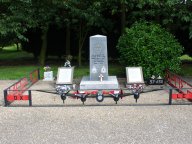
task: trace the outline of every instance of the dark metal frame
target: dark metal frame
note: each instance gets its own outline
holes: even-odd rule
[[[173,87],[173,88],[169,90],[169,102],[170,106],[172,104],[172,100],[175,99],[186,99],[190,101],[192,101],[192,85],[187,82],[184,80],[179,76],[167,70],[166,73],[166,79],[168,84],[172,87]],[[173,93],[173,90],[175,90],[179,93]]]
[[[24,92],[28,92],[28,94],[29,106],[32,106],[32,97],[31,90],[28,90],[30,87],[40,79],[40,71],[39,69],[35,69],[37,70],[33,70],[31,73],[30,71],[29,78],[25,77],[22,78],[10,86],[8,88],[4,89],[4,106],[6,106],[10,105],[11,101],[8,101],[8,96],[22,97]],[[22,82],[22,80],[23,80],[26,79],[28,80],[28,85],[25,87],[21,86],[21,89],[18,89],[16,86]],[[15,89],[11,89],[15,87],[16,87]],[[11,92],[13,94],[8,94]]]
[[[28,91],[29,102],[29,106],[32,106],[32,96],[31,92],[34,91],[44,92],[56,94],[60,95],[60,96],[63,101],[63,104],[66,99],[66,97],[71,97],[75,99],[80,99],[83,103],[83,105],[87,98],[97,98],[95,99],[99,102],[101,102],[106,98],[113,98],[116,104],[117,104],[118,101],[124,97],[129,96],[134,96],[135,100],[136,98],[136,103],[139,97],[140,93],[146,93],[161,90],[169,90],[169,93],[168,104],[171,105],[173,100],[176,99],[185,99],[192,100],[192,93],[190,90],[192,89],[192,85],[188,83],[182,79],[178,76],[172,73],[170,75],[170,72],[166,73],[166,82],[173,88],[162,88],[162,87],[158,89],[145,89],[145,88],[140,91],[133,92],[133,89],[126,88],[122,89],[118,89],[104,90],[106,89],[100,90],[83,90],[83,91],[75,89],[68,90],[61,93],[57,93],[56,91],[44,90],[27,90],[32,84],[36,82],[40,79],[39,70],[38,68],[38,76],[37,74],[35,75],[39,78],[34,81],[33,78],[30,86],[26,89],[20,91],[24,92]],[[23,78],[18,81],[6,89],[4,90],[4,94],[5,106],[7,106],[11,103],[8,101],[7,100],[7,95],[8,97],[10,91],[14,91],[14,90],[9,89],[13,86],[24,79],[25,78]],[[183,86],[184,84],[188,86],[190,87],[188,88],[183,88]],[[102,99],[100,100],[99,101],[98,96],[102,96]],[[124,90],[129,90],[129,92],[124,92]],[[174,91],[178,91],[180,93],[174,93]],[[30,77],[33,72],[37,72],[35,71],[34,71],[30,73]],[[19,91],[20,90],[15,90],[15,91]]]

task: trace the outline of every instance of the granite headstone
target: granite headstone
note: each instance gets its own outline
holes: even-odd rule
[[[92,89],[119,89],[119,85],[116,76],[108,76],[108,63],[107,44],[107,37],[102,35],[96,35],[90,37],[90,75],[88,76],[84,76],[81,81],[80,84],[80,88],[81,90]]]
[[[108,80],[108,63],[107,46],[107,40],[106,36],[99,35],[95,35],[90,37],[90,80],[94,81],[98,81],[101,74],[103,80]]]

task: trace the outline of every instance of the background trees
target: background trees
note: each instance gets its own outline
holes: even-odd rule
[[[175,35],[179,40],[179,41],[185,48],[185,52],[191,54],[192,36],[192,0],[122,0],[88,0],[90,1],[82,0],[69,0],[71,1],[63,0],[0,0],[0,45],[2,45],[2,41],[8,43],[2,38],[6,38],[9,41],[17,40],[21,42],[23,49],[33,53],[36,58],[38,58],[40,65],[45,65],[46,56],[51,54],[58,55],[58,57],[65,55],[72,55],[77,58],[76,60],[79,66],[81,65],[83,60],[87,60],[88,50],[88,41],[90,35],[99,34],[107,35],[108,39],[108,45],[109,57],[117,58],[118,56],[116,48],[117,42],[119,38],[124,32],[125,27],[129,28],[133,23],[142,19],[148,21],[160,24],[162,26],[168,31]]]

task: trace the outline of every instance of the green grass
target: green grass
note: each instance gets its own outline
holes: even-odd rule
[[[17,50],[17,48],[15,44],[8,46],[3,48],[4,51],[9,51],[13,52]]]
[[[33,58],[32,54],[22,51],[18,51],[17,52],[15,44],[11,46],[7,47],[0,51],[0,80],[17,80],[23,77],[28,76],[30,72],[38,68],[40,68],[40,76],[42,80],[43,78],[43,72],[44,72],[43,68],[30,62],[33,62]],[[189,55],[184,55],[179,58],[184,62],[188,62],[187,64],[183,64],[181,68],[182,70],[179,74],[179,75],[186,76],[192,76],[192,59]],[[119,78],[126,77],[125,72],[125,67],[122,66],[118,64],[115,64],[109,61],[109,75],[115,75]],[[87,63],[86,65],[79,67],[75,67],[74,74],[74,78],[81,78],[84,76],[88,76],[89,74],[89,66]],[[51,67],[55,77],[56,76],[57,76],[58,67],[62,67],[62,62],[64,65],[64,62],[58,61],[56,62],[50,63],[49,67]],[[27,62],[23,64],[23,61]],[[10,63],[11,65],[10,67],[9,65]],[[7,63],[8,60],[8,64]]]
[[[17,80],[24,77],[29,75],[30,72],[38,68],[37,66],[0,66],[0,80]]]
[[[30,59],[34,58],[32,57],[34,56],[30,53],[24,52],[26,51],[20,51],[22,50],[17,51],[16,45],[13,45],[3,48],[2,52],[1,50],[0,53],[0,60],[6,61],[15,60]]]
[[[35,66],[0,66],[0,80],[17,80],[21,78],[27,76],[28,78],[29,73],[34,70],[38,68],[40,69],[40,78],[43,79],[43,71],[44,73],[43,67]],[[119,77],[125,77],[125,69],[122,67],[118,65],[110,65],[109,68],[109,75],[117,75]],[[82,78],[84,76],[88,76],[89,74],[89,66],[83,66],[81,67],[75,67],[74,74],[74,78]],[[52,65],[51,64],[51,69],[53,72],[54,76],[57,76],[58,66]]]

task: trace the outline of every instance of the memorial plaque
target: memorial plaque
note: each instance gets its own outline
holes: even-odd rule
[[[142,68],[143,67],[126,67],[126,71],[127,81],[128,85],[130,83],[134,84],[132,83],[144,83],[143,75]]]
[[[101,78],[99,78],[102,74],[103,78],[101,79],[105,80],[108,80],[108,63],[107,46],[107,40],[106,36],[100,35],[90,36],[90,80],[95,81],[97,81]]]
[[[74,67],[60,67],[59,69],[58,67],[57,79],[56,84],[72,84],[73,82],[73,77]]]
[[[49,72],[44,72],[44,77],[43,81],[53,81],[54,80],[53,75],[53,71],[47,71]]]
[[[90,36],[90,75],[88,76],[84,76],[81,81],[80,84],[80,89],[82,90],[86,90],[91,89],[89,90],[97,89],[101,89],[99,90],[106,89],[119,89],[119,86],[118,81],[116,76],[108,76],[108,63],[107,44],[107,37],[105,36],[100,35]]]

